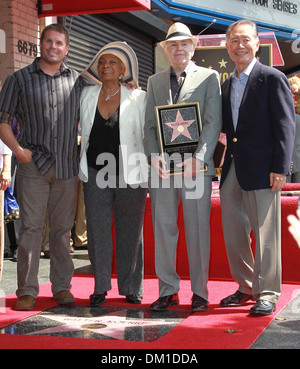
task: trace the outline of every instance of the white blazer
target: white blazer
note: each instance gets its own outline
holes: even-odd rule
[[[145,157],[143,142],[145,117],[146,97],[146,92],[141,90],[129,90],[125,87],[121,85],[121,95],[119,123],[120,135],[120,143],[123,162],[124,178],[127,184],[131,185],[135,185],[148,182],[148,165],[146,155]],[[89,143],[89,139],[95,116],[99,94],[102,87],[101,85],[94,85],[83,88],[80,105],[81,111],[80,119],[81,133],[81,150],[80,157],[79,178],[84,182],[88,182],[88,176],[87,151]]]

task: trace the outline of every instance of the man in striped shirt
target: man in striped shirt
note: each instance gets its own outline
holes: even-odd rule
[[[18,298],[15,308],[19,310],[29,310],[33,308],[39,291],[38,276],[41,243],[46,209],[48,208],[50,231],[49,239],[50,259],[50,277],[54,298],[61,304],[74,303],[74,298],[70,291],[70,284],[74,269],[69,250],[69,232],[73,225],[75,212],[78,164],[77,149],[77,135],[79,119],[80,95],[80,82],[77,72],[66,67],[63,61],[69,50],[69,34],[62,25],[54,24],[46,27],[42,33],[40,43],[41,56],[30,65],[14,73],[6,79],[0,97],[0,137],[16,156],[19,163],[17,175],[17,190],[21,221],[18,250],[18,288],[16,293]],[[20,124],[20,134],[17,142],[10,128],[14,116]]]

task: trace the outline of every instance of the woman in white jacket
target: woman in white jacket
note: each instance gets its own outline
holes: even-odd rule
[[[111,278],[113,251],[112,224],[114,215],[114,223],[116,247],[116,261],[119,293],[126,296],[127,303],[141,303],[143,288],[143,226],[144,214],[147,192],[148,167],[143,146],[143,134],[146,93],[140,89],[129,90],[122,85],[123,81],[134,85],[138,83],[138,64],[136,56],[131,47],[125,42],[112,42],[102,48],[82,74],[83,77],[98,83],[84,88],[81,100],[81,152],[79,178],[84,182],[84,192],[87,222],[88,247],[89,255],[94,272],[95,284],[94,291],[90,297],[90,306],[98,306],[104,302],[106,294],[111,288]]]

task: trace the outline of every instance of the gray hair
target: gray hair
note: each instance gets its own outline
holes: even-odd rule
[[[256,23],[250,20],[244,19],[237,21],[229,26],[227,29],[226,34],[226,39],[228,40],[233,29],[238,26],[243,25],[249,25],[252,27],[254,36],[258,39],[258,28]]]

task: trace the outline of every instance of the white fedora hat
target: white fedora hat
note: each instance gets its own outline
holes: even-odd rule
[[[134,50],[125,42],[118,41],[109,43],[99,50],[92,60],[86,68],[81,74],[85,78],[89,80],[97,83],[101,83],[98,76],[98,64],[99,60],[102,55],[109,54],[113,55],[117,57],[122,61],[125,66],[125,71],[123,80],[126,84],[130,82],[138,86],[138,61]]]
[[[165,47],[167,42],[169,41],[176,40],[181,40],[190,39],[196,46],[197,40],[193,35],[192,36],[190,29],[184,24],[179,22],[175,22],[169,29],[165,40],[160,42],[160,44],[163,48]]]

